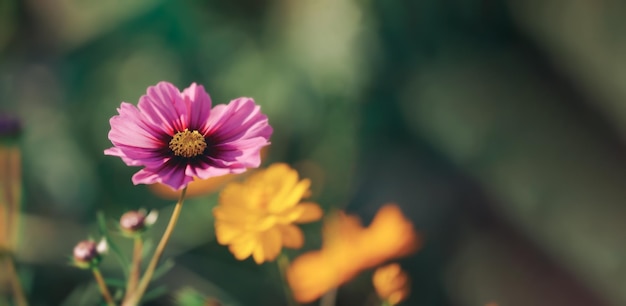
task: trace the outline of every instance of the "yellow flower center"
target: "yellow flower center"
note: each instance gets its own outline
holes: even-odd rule
[[[183,130],[185,131],[177,132],[169,143],[169,147],[173,152],[176,156],[180,156],[188,158],[194,157],[199,155],[203,153],[207,146],[204,136],[194,129],[191,133],[188,129]]]

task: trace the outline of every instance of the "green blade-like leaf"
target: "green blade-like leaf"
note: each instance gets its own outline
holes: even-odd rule
[[[109,286],[117,288],[125,288],[126,286],[126,282],[125,280],[110,278],[105,278],[105,284],[107,284]]]
[[[199,293],[195,290],[191,288],[187,287],[179,290],[175,295],[175,304],[178,306],[201,306],[205,305],[206,299],[203,295]]]
[[[147,238],[143,241],[142,259],[149,259],[153,253],[154,245],[155,247],[153,239]]]
[[[141,300],[142,303],[144,303],[158,298],[168,293],[167,287],[164,285],[155,288],[147,292]]]
[[[83,285],[75,287],[65,299],[59,304],[62,306],[85,305],[93,305],[98,303],[99,299],[99,293],[97,284],[94,280]]]
[[[103,212],[98,210],[97,215],[97,221],[99,229],[101,235],[106,238],[109,247],[116,256],[115,256],[118,260],[122,268],[125,278],[128,278],[130,266],[130,262],[128,258],[125,257],[118,246],[114,243],[109,234],[107,228],[106,224],[106,220]]]
[[[2,296],[0,296],[0,306],[9,306],[9,302],[8,299]]]
[[[159,279],[161,277],[174,267],[175,264],[173,260],[169,259],[171,260],[167,260],[156,269],[151,280],[152,281]]]

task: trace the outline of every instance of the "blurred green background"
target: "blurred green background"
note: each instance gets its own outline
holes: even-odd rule
[[[266,163],[284,160],[313,180],[314,199],[326,209],[343,207],[369,221],[384,202],[397,201],[426,238],[423,250],[402,262],[413,278],[412,295],[405,305],[442,305],[479,306],[495,300],[500,306],[557,305],[626,305],[626,205],[626,5],[622,1],[492,0],[237,0],[225,1],[107,0],[0,0],[0,112],[18,115],[23,122],[24,222],[17,259],[32,305],[96,305],[97,293],[89,273],[67,266],[67,258],[76,242],[96,233],[96,212],[102,210],[112,223],[128,208],[160,208],[162,216],[155,232],[160,234],[174,201],[158,198],[145,186],[133,186],[129,178],[139,169],[127,167],[117,158],[102,155],[108,146],[109,120],[122,100],[135,104],[147,87],[165,79],[184,89],[193,81],[203,84],[217,104],[242,96],[252,96],[268,115],[275,130]],[[155,286],[166,285],[168,293],[153,300],[150,305],[173,305],[175,292],[187,287],[222,300],[225,305],[284,305],[275,265],[238,262],[214,240],[211,211],[217,199],[215,194],[189,199],[166,255],[176,264]],[[337,305],[371,305],[370,271],[339,290]],[[320,223],[305,226],[308,249],[318,248]],[[121,275],[113,258],[105,259],[103,273],[114,278]],[[119,240],[129,250],[128,241]]]

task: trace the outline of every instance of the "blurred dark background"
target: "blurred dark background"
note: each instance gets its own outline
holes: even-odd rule
[[[423,250],[401,262],[413,277],[412,296],[404,305],[429,306],[481,306],[494,300],[501,306],[556,305],[626,305],[626,246],[623,242],[626,212],[626,5],[622,1],[490,0],[240,0],[226,1],[106,0],[0,0],[0,112],[18,115],[23,123],[24,219],[17,259],[32,305],[95,305],[98,293],[88,272],[69,267],[67,258],[76,242],[96,233],[96,211],[103,211],[112,224],[126,210],[140,207],[161,209],[162,217],[154,233],[160,234],[174,201],[157,197],[147,186],[133,186],[129,178],[139,169],[127,167],[117,158],[107,156],[109,122],[122,100],[135,104],[147,87],[165,79],[182,89],[194,81],[203,84],[217,104],[241,96],[252,96],[262,106],[275,130],[265,164],[284,160],[313,180],[313,198],[326,209],[341,208],[359,215],[368,223],[383,202],[397,201],[426,238]],[[167,254],[176,264],[155,286],[166,285],[168,294],[156,295],[152,305],[173,305],[177,291],[191,286],[199,294],[220,298],[227,305],[283,305],[275,265],[238,262],[214,240],[211,210],[217,201],[215,193],[189,200]],[[372,291],[369,271],[339,290],[337,305],[368,305]],[[305,226],[308,249],[318,248],[320,223]],[[114,260],[107,258],[102,269],[112,279],[121,275]],[[129,250],[128,241],[118,241]]]

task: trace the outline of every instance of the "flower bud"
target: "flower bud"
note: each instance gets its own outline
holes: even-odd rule
[[[155,223],[158,216],[158,212],[156,210],[152,210],[148,215],[143,209],[136,211],[129,211],[123,214],[120,220],[120,227],[124,234],[128,236],[133,236],[137,234],[140,234]]]
[[[138,231],[144,228],[144,224],[145,216],[142,212],[138,211],[129,211],[122,215],[120,221],[120,225],[122,229],[126,231],[133,232]]]
[[[101,259],[101,255],[105,253],[107,248],[107,244],[105,239],[103,239],[98,243],[92,240],[85,240],[80,242],[74,247],[73,254],[73,261],[76,266],[80,268],[86,269],[95,267],[100,263]]]
[[[22,128],[21,121],[16,117],[6,114],[0,114],[0,139],[13,139],[17,138],[21,134]]]

